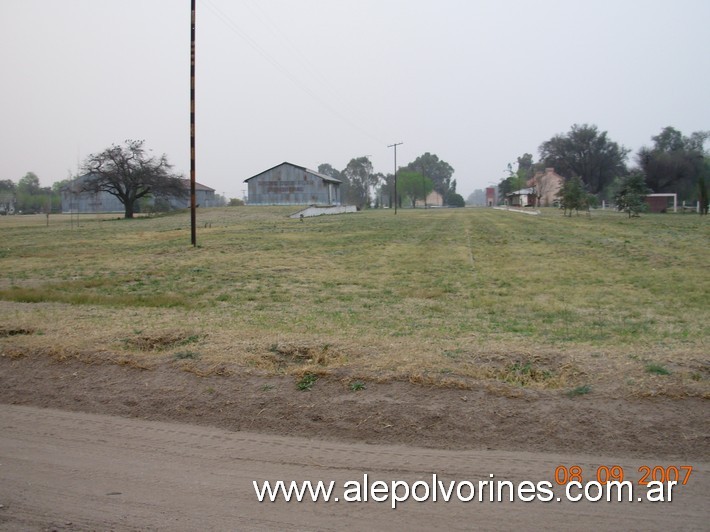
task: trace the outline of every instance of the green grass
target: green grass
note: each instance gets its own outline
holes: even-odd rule
[[[315,374],[306,373],[297,383],[297,388],[302,391],[310,391],[316,382],[318,378]]]
[[[580,395],[585,395],[591,392],[591,387],[588,385],[581,385],[567,392],[567,396],[571,397],[582,396]]]
[[[671,373],[664,365],[655,363],[650,363],[645,366],[646,372],[657,375],[670,375]]]
[[[248,207],[204,210],[198,214],[198,248],[190,247],[189,214],[130,220],[82,218],[78,226],[67,217],[51,216],[49,228],[44,217],[1,217],[0,320],[15,328],[55,325],[43,338],[85,348],[111,346],[134,326],[151,331],[177,330],[200,337],[200,356],[266,367],[270,346],[285,343],[331,346],[317,366],[350,366],[372,371],[429,371],[524,382],[545,387],[566,385],[584,371],[600,374],[614,367],[624,375],[622,360],[630,351],[648,357],[662,352],[664,364],[686,356],[700,386],[707,384],[707,371],[701,362],[706,350],[709,292],[707,278],[710,221],[695,215],[647,215],[631,220],[618,213],[597,211],[590,217],[564,218],[558,210],[546,210],[539,217],[482,209],[387,210],[293,221],[285,216],[295,209]],[[548,356],[546,366],[513,367],[530,353]],[[94,324],[78,339],[70,333],[89,321]]]

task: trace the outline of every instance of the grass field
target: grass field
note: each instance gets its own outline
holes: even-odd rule
[[[125,220],[86,216],[78,222],[67,217],[0,217],[0,348],[11,355],[34,349],[60,356],[89,356],[147,365],[153,358],[171,357],[191,371],[220,372],[227,365],[249,371],[346,374],[353,378],[376,379],[406,378],[415,382],[464,387],[482,383],[494,388],[528,386],[580,394],[710,396],[708,330],[710,299],[710,221],[695,215],[646,215],[634,220],[609,210],[567,219],[554,209],[536,217],[487,209],[386,210],[300,220],[289,219],[290,208],[243,207],[198,211],[198,248],[190,247],[189,214]]]

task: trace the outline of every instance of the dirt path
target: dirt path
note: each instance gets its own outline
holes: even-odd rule
[[[334,480],[340,485],[349,480],[362,480],[365,472],[373,480],[430,480],[433,473],[446,480],[487,480],[489,475],[512,482],[550,480],[558,464],[577,465],[590,472],[600,464],[620,464],[630,472],[647,463],[622,458],[515,452],[434,450],[400,446],[339,443],[229,431],[220,429],[21,406],[0,405],[0,530],[376,530],[393,529],[407,530],[530,529],[704,530],[710,517],[706,496],[710,486],[710,464],[695,462],[691,481],[674,493],[673,503],[503,502],[405,502],[393,511],[387,503],[344,502],[258,503],[252,480]]]
[[[56,408],[161,421],[206,425],[231,430],[374,444],[394,444],[455,450],[534,451],[622,456],[635,459],[657,458],[690,460],[708,457],[710,430],[709,401],[698,398],[614,398],[599,392],[571,398],[559,391],[544,391],[508,386],[492,390],[483,384],[469,389],[444,388],[401,381],[366,382],[364,391],[351,391],[348,376],[333,374],[319,379],[310,392],[298,391],[295,376],[261,376],[225,366],[219,373],[203,377],[184,370],[168,359],[145,370],[103,361],[100,357],[58,360],[41,353],[13,357],[0,355],[0,403]]]

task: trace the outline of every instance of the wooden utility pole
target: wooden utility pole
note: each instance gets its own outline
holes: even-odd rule
[[[191,0],[191,54],[190,77],[190,147],[191,151],[190,158],[190,198],[191,220],[191,242],[194,247],[197,245],[196,240],[196,181],[195,176],[196,172],[195,155],[195,46],[196,24],[196,0]]]
[[[397,174],[397,146],[404,143],[400,142],[399,143],[395,143],[391,145],[388,145],[388,148],[393,147],[394,149],[394,190],[395,216],[397,213]]]

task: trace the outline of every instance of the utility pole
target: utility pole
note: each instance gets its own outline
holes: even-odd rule
[[[398,142],[400,143],[395,143],[391,145],[388,145],[388,148],[393,147],[394,149],[394,190],[395,216],[397,213],[397,168],[397,146],[403,144],[403,142]]]
[[[196,248],[196,183],[195,176],[196,172],[195,155],[195,60],[196,56],[195,51],[196,19],[196,0],[191,0],[191,54],[190,77],[190,147],[191,151],[190,158],[190,198],[191,220],[191,244]]]

